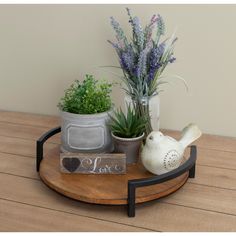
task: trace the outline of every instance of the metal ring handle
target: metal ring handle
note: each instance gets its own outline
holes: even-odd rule
[[[58,133],[61,132],[61,127],[59,126],[50,130],[44,134],[37,140],[36,145],[36,169],[38,173],[40,165],[40,164],[43,158],[43,146],[44,144],[49,138]]]
[[[149,178],[130,180],[128,182],[128,216],[130,217],[134,217],[135,215],[135,196],[136,188],[141,187],[153,185],[162,183],[175,178],[179,176],[188,171],[189,171],[189,177],[194,179],[195,175],[195,166],[197,155],[197,150],[196,146],[192,145],[191,147],[190,145],[190,156],[186,162],[179,167],[167,173],[153,177]]]

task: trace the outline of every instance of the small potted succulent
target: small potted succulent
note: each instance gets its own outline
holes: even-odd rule
[[[139,151],[141,145],[144,138],[144,134],[147,121],[147,117],[144,116],[140,117],[137,111],[131,108],[131,105],[127,105],[127,112],[125,116],[124,112],[120,109],[115,111],[113,116],[109,115],[110,117],[110,121],[109,126],[111,130],[114,144],[114,152],[122,152],[126,154],[126,161],[129,165],[131,163],[135,163],[138,161]]]
[[[60,101],[58,105],[61,112],[62,123],[61,127],[62,129],[61,142],[62,140],[61,150],[64,152],[103,152],[109,152],[113,149],[111,134],[107,123],[110,119],[108,114],[112,112],[111,89],[112,84],[105,81],[98,81],[91,75],[86,75],[84,81],[81,82],[77,80],[65,91],[65,95]]]

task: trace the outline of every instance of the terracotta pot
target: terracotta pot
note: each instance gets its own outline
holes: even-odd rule
[[[127,164],[136,163],[138,160],[139,155],[139,151],[142,141],[144,137],[144,134],[138,137],[134,138],[122,138],[117,136],[112,133],[112,135],[114,146],[114,152],[122,152],[126,154],[126,162]]]

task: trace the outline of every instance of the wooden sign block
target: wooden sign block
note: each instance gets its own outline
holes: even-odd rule
[[[83,153],[61,153],[60,156],[60,162],[61,172],[65,173],[69,173],[92,174],[125,174],[126,172],[126,155],[123,153],[113,153],[105,154]]]

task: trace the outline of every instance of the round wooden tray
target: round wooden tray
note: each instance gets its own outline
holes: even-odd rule
[[[60,170],[59,160],[60,150],[59,146],[50,151],[41,161],[39,173],[41,178],[47,186],[68,197],[78,200],[90,203],[116,205],[128,204],[127,195],[127,186],[128,180],[148,178],[155,176],[145,170],[141,163],[130,165],[128,165],[126,175],[104,175],[70,174],[61,173]],[[140,203],[160,198],[176,191],[187,181],[190,172],[188,171],[178,177],[159,184],[137,188],[136,194],[135,203]]]

